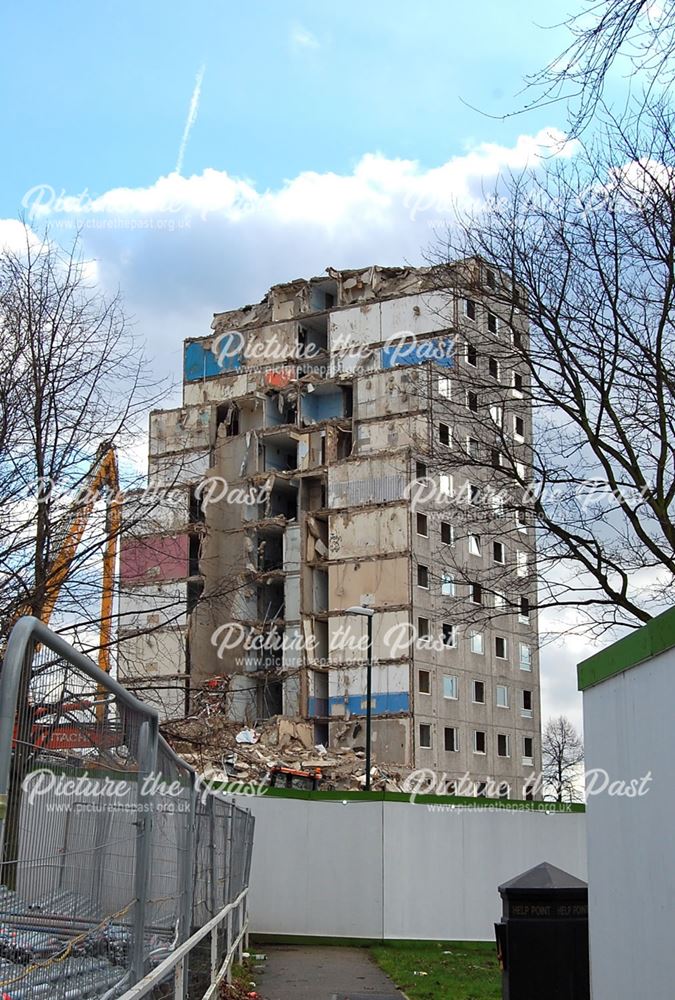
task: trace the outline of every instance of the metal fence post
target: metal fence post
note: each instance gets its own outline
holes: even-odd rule
[[[133,955],[132,966],[136,981],[142,979],[145,973],[145,927],[147,894],[149,879],[151,858],[152,814],[147,808],[152,806],[149,795],[147,803],[142,800],[141,791],[144,780],[152,774],[156,765],[157,741],[157,725],[152,726],[150,720],[146,720],[141,723],[139,732],[138,749],[137,836],[134,880],[136,901],[134,912],[133,927],[134,938],[132,951]]]

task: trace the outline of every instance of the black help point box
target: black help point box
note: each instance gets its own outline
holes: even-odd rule
[[[589,1000],[588,889],[585,882],[545,862],[498,887],[503,903],[502,921],[495,925],[498,952],[503,970],[503,1000]]]

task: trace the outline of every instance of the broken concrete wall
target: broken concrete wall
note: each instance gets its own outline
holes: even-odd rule
[[[428,448],[430,441],[430,433],[429,422],[426,415],[419,415],[389,418],[357,425],[355,445],[356,452],[360,455],[376,452],[410,449],[418,451]]]
[[[422,409],[426,410],[430,403],[429,379],[426,371],[402,368],[356,377],[354,384],[354,420],[359,421],[394,414],[401,414]]]
[[[173,489],[163,489],[155,491],[141,490],[125,492],[122,517],[122,536],[140,537],[163,533],[175,533],[186,527],[190,520],[190,490],[186,485]]]
[[[148,630],[169,625],[186,625],[187,583],[183,580],[144,586],[120,587],[119,614],[120,627],[125,630]]]
[[[221,404],[246,395],[250,388],[254,386],[254,376],[246,372],[234,374],[222,374],[217,377],[191,382],[183,382],[183,402],[186,407],[214,403]]]
[[[281,364],[292,360],[297,357],[297,346],[298,328],[296,322],[281,322],[249,330],[245,336],[245,343],[243,351],[243,364],[250,367]]]
[[[396,718],[388,719],[375,717],[372,721],[372,750],[374,759],[383,764],[391,764],[405,768],[410,767],[413,759],[411,726],[409,718]],[[362,717],[358,719],[354,717],[350,722],[330,722],[329,729],[331,746],[359,748],[364,746],[365,723]]]
[[[185,674],[186,668],[185,651],[186,631],[184,627],[179,628],[170,625],[145,634],[124,635],[119,644],[118,667],[119,678],[125,684],[130,680],[170,677]]]
[[[406,556],[374,561],[352,562],[329,566],[329,589],[331,610],[344,610],[352,606],[362,605],[380,608],[407,604],[410,600],[409,573],[409,560]]]
[[[409,518],[407,505],[403,503],[385,508],[376,508],[361,512],[344,512],[331,514],[329,520],[329,543],[330,556],[332,560],[381,555],[407,551],[409,547]]]
[[[205,449],[210,447],[212,442],[212,405],[199,405],[201,406],[184,407],[171,410],[153,411],[150,415],[150,437],[149,452],[151,456],[159,456],[167,453],[189,451],[195,449]]]
[[[182,485],[199,483],[205,476],[210,466],[210,450],[196,450],[158,456],[151,456],[149,460],[148,475],[149,484],[151,488],[170,488]]]
[[[410,636],[410,623],[411,617],[409,608],[395,611],[376,611],[373,617],[373,657],[374,661],[409,658],[410,650],[407,641]],[[328,622],[328,656],[332,664],[340,664],[352,662],[364,662],[366,647],[366,622],[364,616],[342,615],[335,617],[331,617]]]

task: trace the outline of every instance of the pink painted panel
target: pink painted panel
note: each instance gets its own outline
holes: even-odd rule
[[[166,536],[150,536],[140,539],[123,538],[121,543],[120,564],[120,577],[123,583],[148,583],[162,581],[169,581],[184,578],[188,576],[189,542],[187,534]]]

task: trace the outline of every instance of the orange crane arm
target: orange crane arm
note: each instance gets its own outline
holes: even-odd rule
[[[119,495],[119,482],[116,452],[112,445],[105,443],[99,447],[97,456],[87,479],[84,498],[73,503],[73,514],[64,541],[48,568],[44,603],[42,607],[41,618],[45,625],[49,623],[62,587],[69,574],[78,548],[94,508],[95,503],[106,488],[106,538],[103,555],[102,591],[98,666],[107,672],[110,666],[110,645],[112,629],[115,563],[121,515],[121,505]],[[30,609],[20,610],[18,615],[30,613]]]

